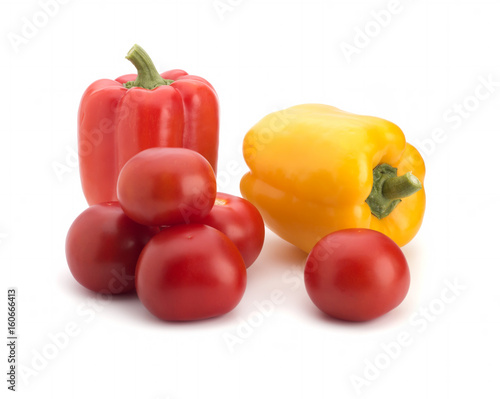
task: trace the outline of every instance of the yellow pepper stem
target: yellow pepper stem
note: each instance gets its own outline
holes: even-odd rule
[[[402,176],[394,177],[387,179],[383,185],[382,189],[382,193],[386,199],[399,199],[407,197],[413,194],[421,189],[422,185],[418,178],[411,173],[412,172],[408,172]]]
[[[387,164],[382,164],[373,169],[373,186],[370,194],[366,201],[370,207],[372,214],[381,219],[388,216],[401,201],[402,198],[408,197],[422,189],[422,183],[410,172],[401,176],[397,176],[397,169]]]

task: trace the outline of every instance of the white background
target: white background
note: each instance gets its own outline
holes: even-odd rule
[[[7,368],[6,337],[7,287],[18,287],[18,360],[26,369],[18,375],[17,396],[49,398],[343,398],[358,397],[352,376],[367,379],[360,396],[372,398],[428,398],[491,397],[498,393],[500,314],[498,304],[500,197],[498,174],[500,87],[500,1],[401,0],[382,28],[373,13],[387,15],[389,1],[155,1],[67,0],[45,18],[41,0],[1,0],[0,5],[1,48],[0,143],[0,239],[2,340],[0,367],[3,382]],[[219,190],[239,194],[239,181],[246,169],[240,148],[245,132],[265,114],[299,103],[314,102],[330,104],[352,112],[379,116],[394,121],[421,150],[426,161],[428,205],[421,233],[403,249],[411,269],[412,282],[407,298],[395,311],[370,323],[351,324],[326,318],[310,303],[301,278],[305,255],[269,232],[260,259],[249,270],[247,291],[240,305],[227,316],[201,322],[180,324],[164,323],[149,315],[135,296],[118,297],[104,304],[73,280],[65,263],[64,238],[73,219],[86,207],[73,154],[76,148],[76,113],[83,90],[96,79],[116,77],[135,70],[123,57],[134,43],[139,43],[149,52],[160,71],[177,67],[207,78],[218,91],[221,107]],[[260,313],[256,304],[269,299],[275,289],[286,299],[267,314]],[[341,46],[360,44],[359,30],[369,29],[371,36],[348,60]],[[16,47],[12,41],[33,18],[40,28]],[[452,301],[442,302],[443,289],[452,284],[458,285]],[[408,335],[410,344],[396,351],[394,344],[402,331]],[[60,337],[69,324],[77,329],[76,335],[65,340]],[[230,348],[224,339],[230,333],[242,339]],[[54,351],[53,336],[59,337],[61,346]],[[229,7],[218,12],[213,3]],[[393,358],[387,357],[387,347],[393,348]],[[422,312],[428,309],[430,322]],[[245,330],[245,323],[256,326]]]

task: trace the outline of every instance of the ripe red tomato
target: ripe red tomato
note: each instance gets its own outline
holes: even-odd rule
[[[320,240],[312,250],[307,258],[305,270],[305,285],[310,298],[317,307],[326,313],[336,318],[353,321],[365,321],[381,316],[398,306],[405,297],[409,289],[410,277],[408,266],[405,258],[399,246],[382,233],[367,229],[348,229],[331,233]]]
[[[238,250],[228,237],[214,228],[199,224],[173,226],[163,230],[146,245],[138,261],[136,275],[136,284],[138,297],[149,311],[160,319],[169,320],[195,320],[208,318],[224,314],[230,311],[241,301],[246,285],[246,270],[244,262]]]
[[[256,260],[262,249],[264,241],[265,229],[263,220],[259,212],[255,206],[245,199],[225,193],[217,193],[215,203],[212,209],[208,215],[202,218],[197,218],[196,222],[211,226],[225,234],[236,246],[239,250],[245,262],[247,268]]]
[[[118,177],[117,190],[118,200],[127,216],[139,223],[146,225],[170,225],[190,222],[193,217],[203,217],[209,213],[214,204],[216,193],[216,179],[212,168],[207,160],[197,152],[183,148],[151,148],[141,152],[130,159],[123,167]]]
[[[92,205],[78,216],[69,229],[66,241],[66,256],[71,273],[78,282],[89,290],[110,294],[118,294],[132,291],[135,287],[134,280],[136,263],[143,248],[158,229],[141,225],[133,221],[125,215],[117,202]]]

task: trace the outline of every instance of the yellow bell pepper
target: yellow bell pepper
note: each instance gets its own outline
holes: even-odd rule
[[[270,114],[258,122],[245,136],[243,147],[244,158],[251,171],[242,177],[240,188],[243,196],[258,208],[269,228],[281,237],[307,252],[324,236],[334,231],[347,228],[368,228],[382,232],[394,240],[399,246],[403,246],[415,236],[421,225],[425,208],[425,194],[422,185],[425,173],[425,166],[422,158],[416,149],[405,141],[405,136],[399,127],[389,121],[375,117],[352,114],[327,105],[315,104],[303,104]]]

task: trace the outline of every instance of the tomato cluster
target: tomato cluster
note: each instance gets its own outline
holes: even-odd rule
[[[66,254],[70,270],[77,281],[92,291],[119,294],[136,290],[139,299],[152,314],[164,320],[197,320],[221,315],[230,311],[240,302],[246,287],[247,269],[258,257],[264,243],[264,223],[258,210],[249,202],[242,198],[217,192],[215,175],[210,165],[203,156],[191,150],[180,148],[152,148],[143,151],[131,158],[123,167],[118,177],[117,190],[118,201],[93,205],[78,216],[69,230],[66,243]],[[318,242],[307,258],[304,277],[306,290],[315,305],[330,316],[351,321],[363,321],[378,317],[397,307],[407,294],[410,280],[408,266],[401,250],[391,239],[381,233],[367,229],[346,229],[329,234]]]
[[[71,273],[80,284],[92,291],[119,294],[136,290],[140,300],[151,313],[164,320],[197,320],[216,316],[229,312],[240,302],[246,287],[246,270],[258,257],[264,243],[264,224],[259,212],[252,204],[242,198],[217,192],[215,175],[208,161],[196,152],[181,148],[149,148],[132,157],[120,171],[117,186],[118,201],[94,205],[83,212],[70,227],[66,242],[66,256]]]

